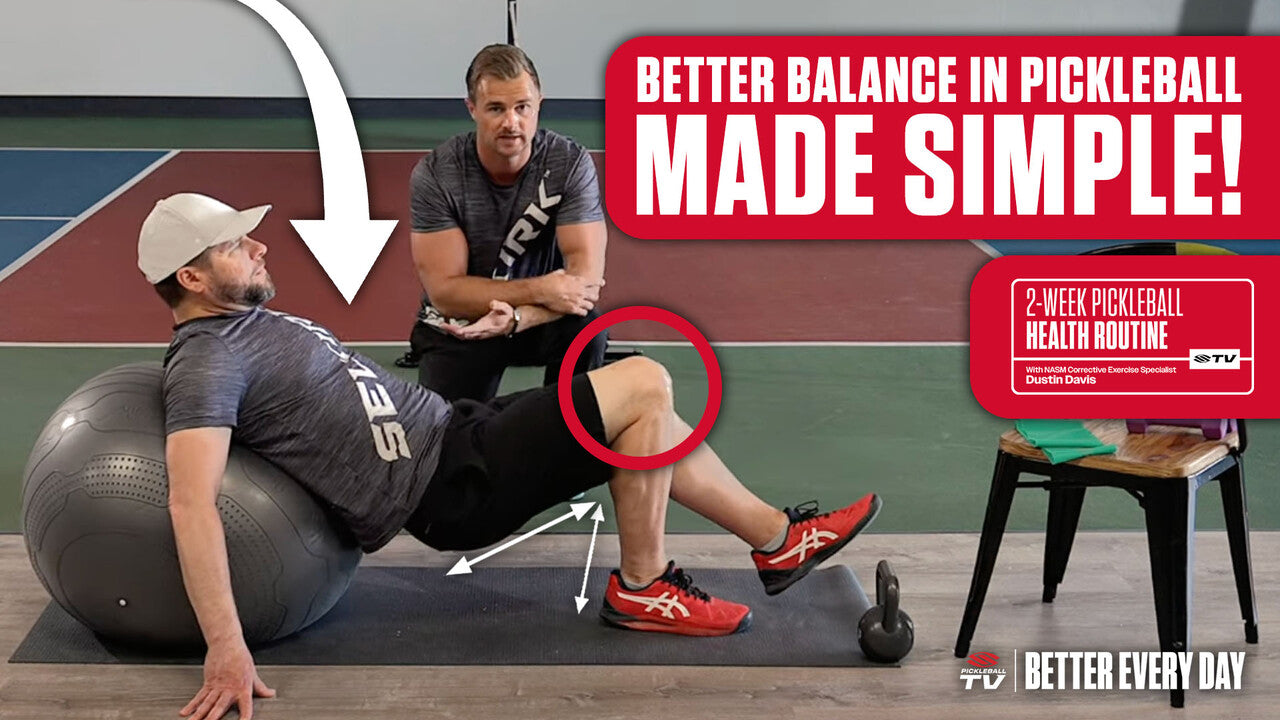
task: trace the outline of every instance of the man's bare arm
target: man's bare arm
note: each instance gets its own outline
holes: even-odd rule
[[[505,281],[467,275],[467,240],[459,228],[425,233],[415,231],[411,236],[411,248],[418,276],[433,306],[446,316],[475,320],[489,313],[491,300],[498,300],[514,306],[529,305],[543,305],[556,312],[585,314],[598,298],[599,283],[569,273],[559,272],[540,277]]]
[[[223,427],[182,430],[167,436],[166,453],[170,481],[169,504],[186,588],[207,643],[213,644],[243,637],[232,595],[224,533],[216,503],[226,465],[231,429]]]
[[[591,222],[559,226],[557,230],[557,238],[558,246],[565,259],[566,272],[603,284],[604,279],[607,241],[607,231],[604,220]]]
[[[567,273],[593,283],[598,283],[597,287],[603,286],[607,238],[607,230],[604,221],[588,222],[557,227],[557,242],[565,261]],[[518,331],[524,331],[558,319],[568,313],[555,311],[543,305],[532,304],[520,306],[521,320]],[[584,315],[592,309],[598,299],[598,293],[579,305],[573,314]]]
[[[258,677],[250,654],[245,643],[232,592],[225,536],[216,503],[226,465],[231,429],[210,427],[177,431],[167,436],[166,455],[169,479],[169,505],[185,587],[207,645],[203,687],[181,713],[202,720],[220,718],[233,705],[237,705],[243,718],[252,717],[252,695],[271,696],[275,694]]]

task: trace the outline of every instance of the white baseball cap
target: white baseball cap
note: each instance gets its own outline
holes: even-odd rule
[[[138,245],[138,266],[150,283],[156,284],[186,265],[209,247],[242,237],[257,227],[272,205],[265,205],[239,211],[213,198],[195,193],[181,193],[159,200],[142,225]]]

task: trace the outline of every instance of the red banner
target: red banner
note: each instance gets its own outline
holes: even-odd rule
[[[612,56],[606,74],[606,201],[612,221],[632,236],[657,239],[866,238],[1097,238],[1124,239],[1269,238],[1276,235],[1269,207],[1280,188],[1273,169],[1280,166],[1272,74],[1280,62],[1280,40],[1264,37],[877,37],[642,37],[626,42]]]
[[[1280,417],[1280,342],[1265,320],[1280,314],[1280,257],[1184,256],[1010,256],[991,261],[978,274],[971,289],[970,378],[975,396],[990,413],[1009,418],[1099,417]]]

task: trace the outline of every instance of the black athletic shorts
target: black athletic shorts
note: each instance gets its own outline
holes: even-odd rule
[[[440,460],[419,507],[406,524],[406,529],[425,544],[440,550],[467,550],[490,545],[513,533],[538,513],[610,480],[614,468],[590,454],[570,432],[561,413],[555,385],[499,397],[485,404],[463,399],[453,403],[454,414],[445,432]],[[603,423],[593,387],[585,374],[572,379],[572,396],[580,423],[599,443],[607,445]]]

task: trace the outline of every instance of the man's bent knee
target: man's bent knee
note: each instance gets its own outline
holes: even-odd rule
[[[651,359],[641,356],[624,359],[588,373],[595,390],[601,413],[610,441],[624,428],[641,418],[656,413],[672,413],[674,406],[670,376],[662,365]]]
[[[666,368],[658,362],[646,357],[638,356],[624,359],[615,364],[626,373],[627,388],[635,400],[641,402],[647,407],[669,410],[674,407],[672,380]]]

